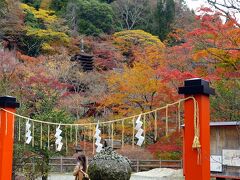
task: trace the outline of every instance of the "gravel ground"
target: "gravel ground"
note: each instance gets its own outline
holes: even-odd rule
[[[48,176],[48,180],[75,180],[75,176],[74,176],[71,174],[51,174]],[[40,178],[36,180],[42,180]]]
[[[133,173],[130,180],[174,180],[182,180],[184,179],[182,175],[182,170],[177,170],[166,168],[158,168],[147,171],[137,173]],[[74,180],[74,176],[71,174],[52,174],[49,176],[49,180]]]
[[[166,168],[158,168],[148,171],[136,173],[133,173],[130,180],[174,180],[182,180],[184,179],[183,175],[182,170],[177,170]]]

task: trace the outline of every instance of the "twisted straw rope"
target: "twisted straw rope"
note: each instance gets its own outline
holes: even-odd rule
[[[191,96],[190,97],[184,98],[177,101],[173,103],[168,104],[165,106],[149,111],[135,115],[119,119],[103,122],[99,122],[99,124],[111,124],[115,122],[119,122],[127,120],[136,118],[137,117],[141,114],[144,115],[148,114],[164,109],[166,109],[166,114],[168,114],[168,110],[169,106],[172,106],[188,100],[192,99],[194,103],[194,138],[192,147],[195,148],[199,149],[201,147],[199,139],[200,132],[199,125],[199,110],[197,102],[195,98]],[[7,113],[9,113],[17,117],[23,118],[23,119],[32,121],[34,126],[34,122],[37,123],[41,123],[41,127],[43,124],[52,125],[57,125],[61,124],[61,126],[77,126],[74,128],[77,128],[79,126],[92,126],[97,125],[97,121],[96,123],[84,123],[74,124],[62,123],[58,123],[43,121],[29,118],[12,112],[2,108],[0,108],[0,110],[7,112],[6,115],[7,118]],[[168,123],[166,118],[166,132],[168,132],[168,128],[167,123]],[[77,136],[76,138],[76,144],[77,142]],[[33,141],[32,143],[34,143],[34,138]],[[6,121],[6,125],[7,127],[7,123]]]

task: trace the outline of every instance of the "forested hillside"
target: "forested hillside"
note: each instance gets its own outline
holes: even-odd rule
[[[240,6],[237,0],[232,6],[215,4],[215,1],[208,0],[212,8],[201,7],[197,15],[188,8],[184,0],[20,0],[0,0],[0,95],[7,95],[16,96],[21,105],[17,112],[23,115],[40,120],[58,122],[93,122],[97,120],[105,121],[154,109],[181,98],[176,91],[186,78],[201,77],[210,81],[212,87],[216,88],[216,95],[212,97],[211,121],[225,121],[240,120],[240,83],[239,79],[240,57],[240,24],[235,15],[240,12]],[[83,55],[93,59],[92,70],[86,70],[80,60]]]

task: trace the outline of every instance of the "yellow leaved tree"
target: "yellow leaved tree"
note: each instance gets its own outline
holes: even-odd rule
[[[22,8],[23,12],[25,15],[24,20],[26,27],[26,37],[22,37],[22,43],[24,47],[21,49],[26,49],[27,51],[26,53],[31,56],[35,56],[43,52],[48,53],[55,52],[59,48],[55,48],[56,46],[60,46],[65,45],[69,42],[69,37],[67,34],[68,28],[64,25],[63,21],[54,14],[55,12],[50,10],[40,9],[42,8],[36,9],[29,5],[22,3],[20,7]]]
[[[165,47],[164,45],[158,37],[146,32],[142,30],[126,30],[124,31],[118,32],[113,35],[114,44],[122,51],[122,53],[126,58],[126,62],[130,65],[135,61],[141,61],[141,62],[145,61],[145,63],[149,63],[153,64],[163,62],[163,52]]]
[[[114,40],[116,45],[122,52],[125,56],[128,64],[124,64],[121,68],[114,70],[108,75],[107,79],[109,91],[109,95],[105,99],[103,105],[111,111],[116,116],[129,115],[138,112],[142,112],[154,109],[167,101],[168,88],[166,84],[161,79],[157,72],[158,68],[165,66],[164,59],[164,44],[156,37],[152,35],[141,30],[126,30],[128,31],[119,32],[114,35]]]

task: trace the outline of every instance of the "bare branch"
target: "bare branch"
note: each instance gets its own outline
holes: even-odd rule
[[[147,0],[118,0],[113,3],[113,7],[118,15],[118,16],[124,24],[124,28],[131,29],[133,29],[137,24],[141,22],[144,16],[144,13],[146,9],[146,4]]]

